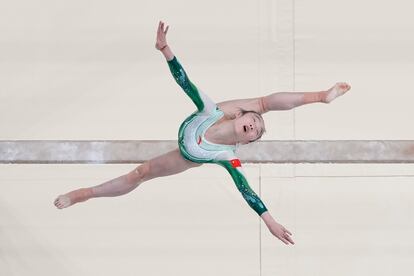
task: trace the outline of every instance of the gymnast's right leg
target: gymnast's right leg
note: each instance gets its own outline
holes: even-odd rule
[[[130,172],[126,174],[96,186],[84,188],[81,188],[59,196],[54,202],[55,206],[60,209],[68,207],[76,203],[85,201],[91,198],[102,197],[113,197],[126,194],[137,188],[142,183],[153,178],[177,174],[193,167],[201,166],[202,164],[189,161],[183,158],[178,148],[174,150],[147,161]]]

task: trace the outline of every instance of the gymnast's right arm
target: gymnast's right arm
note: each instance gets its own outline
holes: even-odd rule
[[[173,76],[175,80],[188,96],[189,96],[196,106],[199,112],[204,112],[209,113],[217,107],[215,103],[204,93],[193,84],[188,77],[184,69],[172,52],[166,41],[166,34],[169,26],[168,25],[164,32],[164,23],[160,22],[159,25],[157,35],[157,41],[155,47],[162,52],[167,61],[168,65]]]

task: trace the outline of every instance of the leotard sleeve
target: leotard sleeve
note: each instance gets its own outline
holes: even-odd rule
[[[216,104],[204,93],[193,84],[188,77],[184,69],[179,62],[175,56],[172,60],[168,61],[167,62],[171,72],[174,78],[177,83],[192,100],[196,106],[199,112],[204,112],[209,113],[216,108]]]
[[[267,211],[267,208],[255,192],[251,188],[246,180],[244,172],[241,166],[240,160],[233,156],[234,159],[216,161],[221,165],[227,169],[236,185],[238,189],[241,193],[243,197],[247,202],[250,207],[260,216]]]

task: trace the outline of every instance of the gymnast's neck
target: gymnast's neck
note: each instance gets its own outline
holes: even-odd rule
[[[210,142],[218,144],[229,145],[235,145],[238,141],[236,132],[235,127],[235,120],[229,119],[225,118],[227,117],[222,117],[221,119],[214,124],[207,130],[205,134],[205,138]]]

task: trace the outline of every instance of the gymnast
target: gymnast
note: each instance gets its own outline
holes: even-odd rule
[[[60,209],[68,207],[76,203],[99,197],[112,197],[127,194],[144,182],[154,178],[177,174],[191,168],[200,166],[204,163],[214,163],[222,166],[228,171],[241,194],[251,208],[261,217],[271,233],[286,244],[295,244],[291,237],[292,233],[283,226],[274,220],[264,204],[247,183],[240,161],[234,153],[239,144],[247,144],[260,139],[265,130],[264,120],[261,114],[275,110],[288,110],[305,104],[316,103],[329,103],[337,97],[342,95],[351,88],[347,83],[337,83],[331,88],[325,91],[311,92],[278,92],[262,97],[226,101],[216,104],[204,93],[192,83],[177,58],[172,52],[167,42],[166,37],[169,26],[164,29],[164,23],[160,21],[158,27],[155,48],[163,53],[174,79],[196,105],[197,110],[184,120],[179,129],[178,136],[178,148],[145,162],[130,172],[111,180],[96,186],[78,189],[57,197],[53,204]]]

